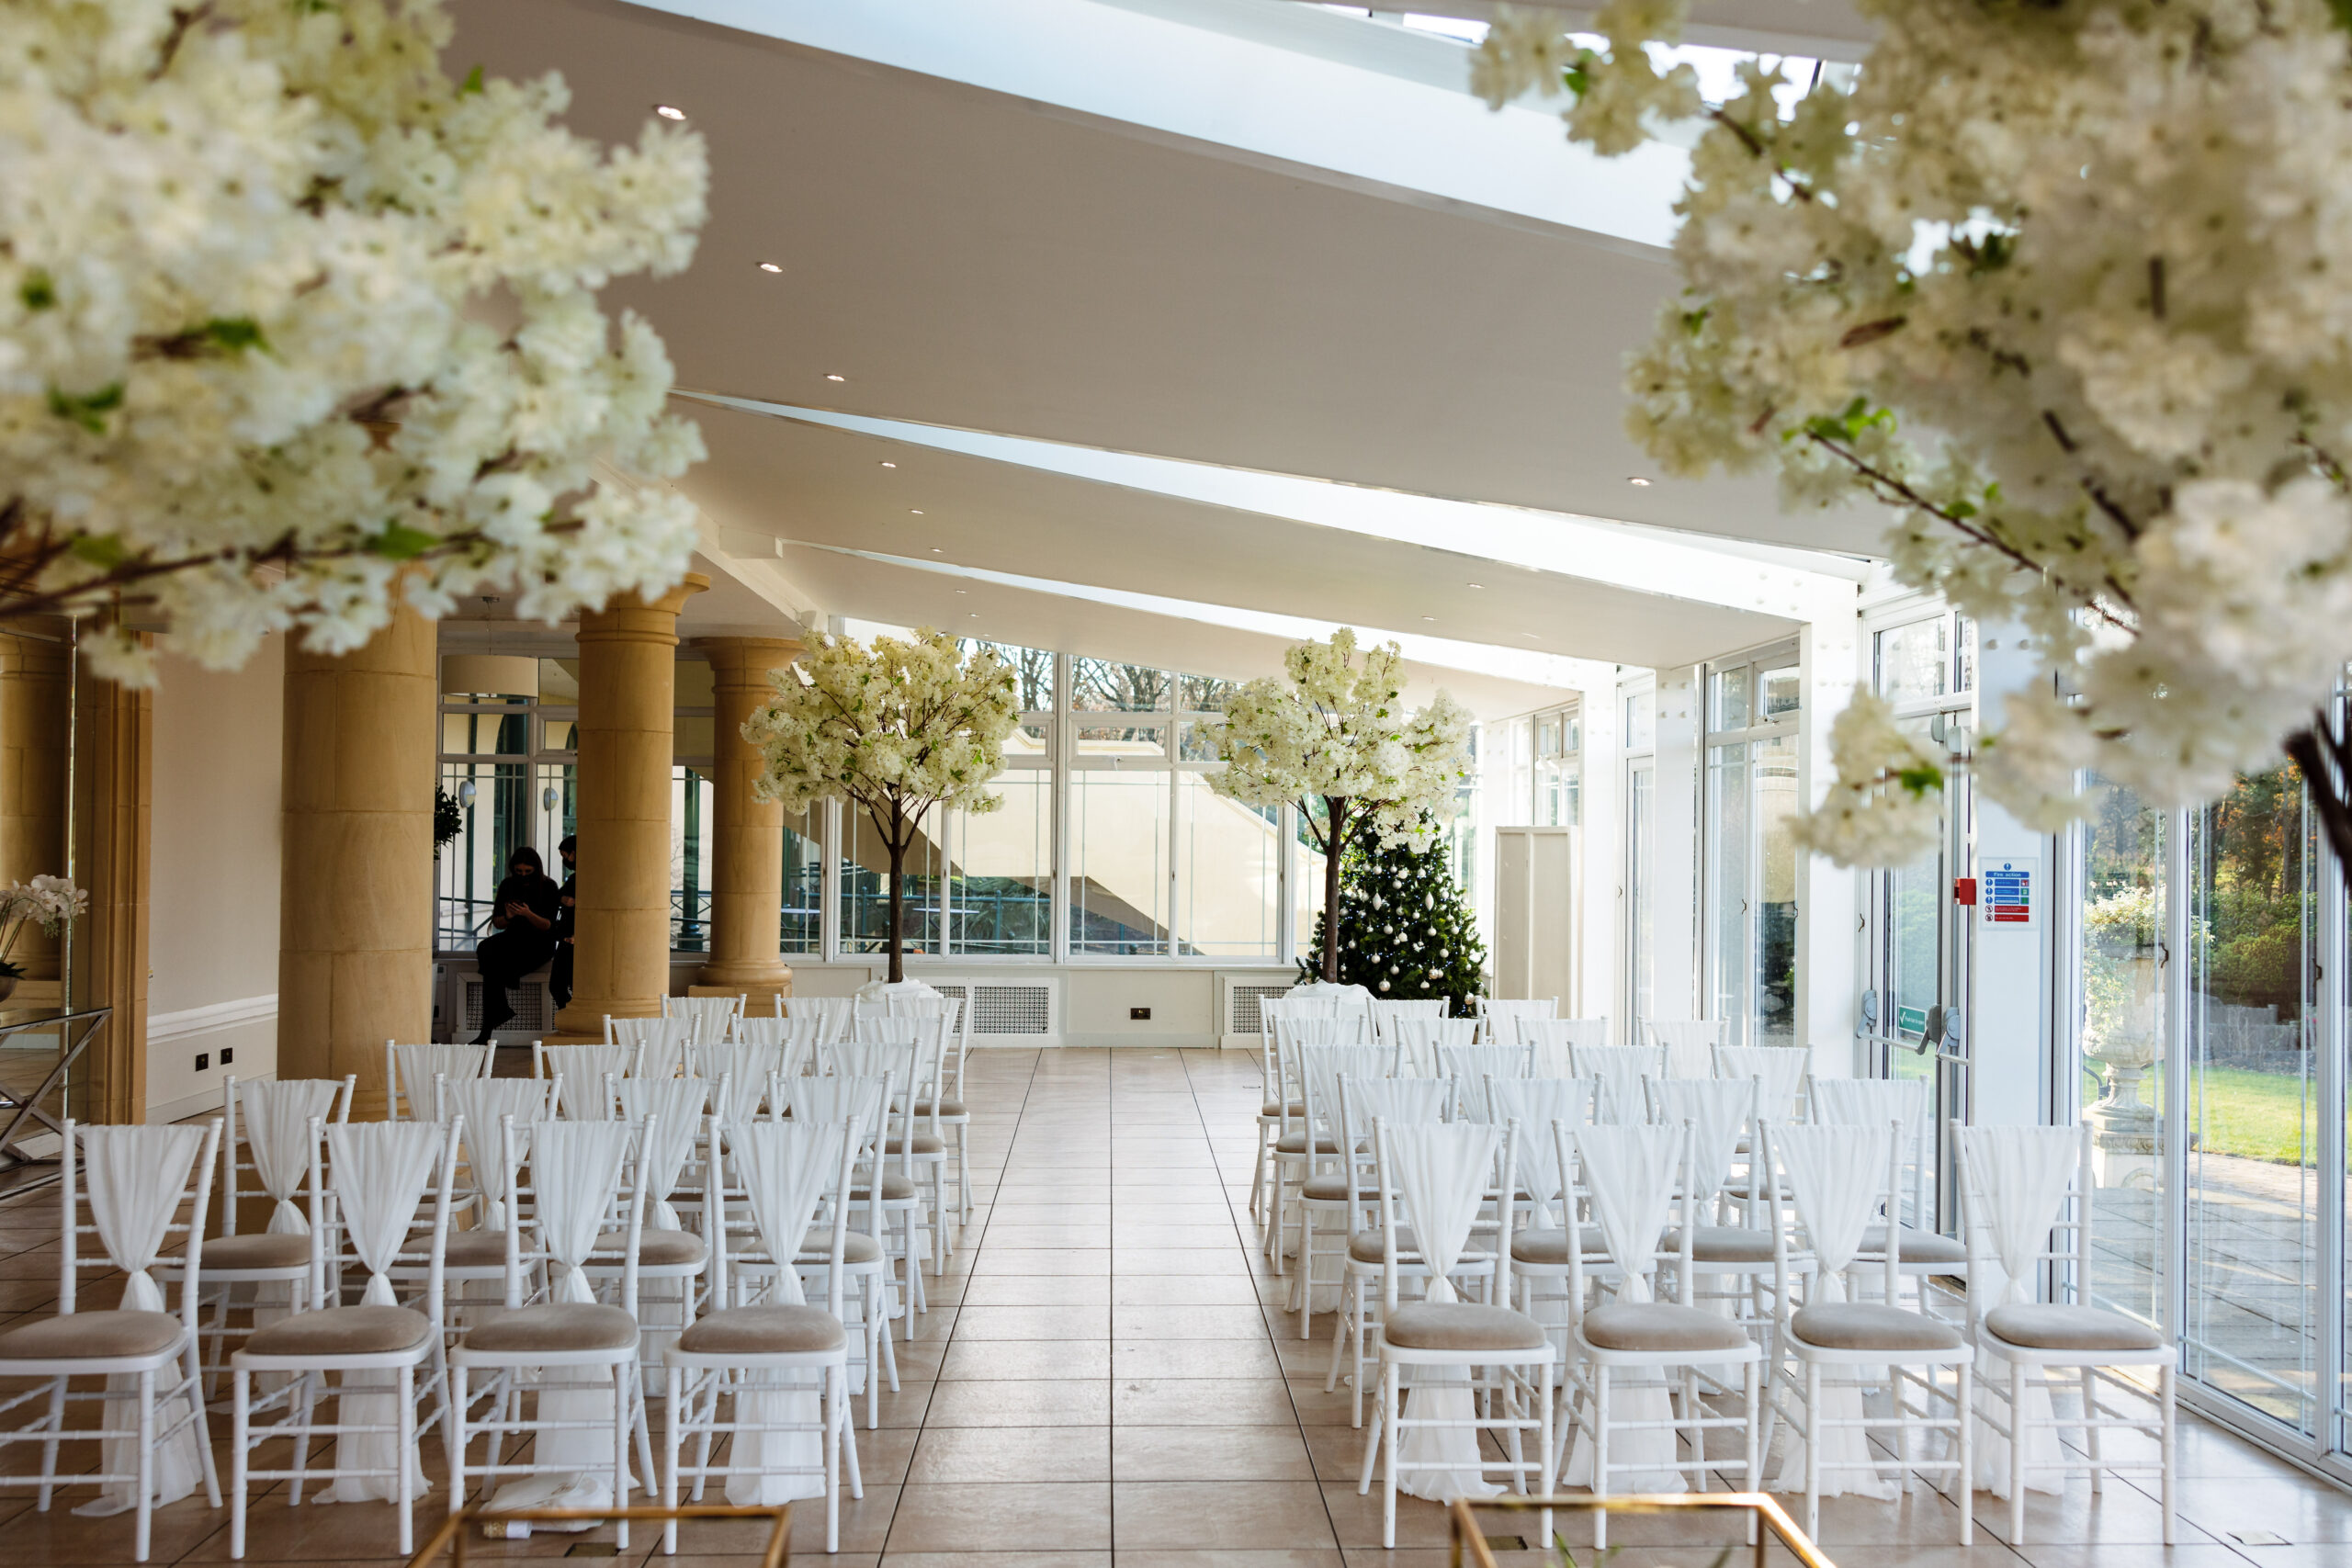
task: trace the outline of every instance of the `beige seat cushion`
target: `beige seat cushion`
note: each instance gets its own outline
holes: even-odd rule
[[[1823,1349],[1883,1351],[1892,1353],[1955,1350],[1964,1340],[1953,1326],[1914,1311],[1870,1303],[1822,1303],[1803,1307],[1792,1314],[1792,1325],[1798,1340]]]
[[[678,1266],[690,1267],[704,1261],[707,1248],[702,1237],[691,1232],[647,1228],[640,1231],[639,1254],[640,1265],[659,1267]],[[598,1236],[591,1262],[607,1266],[618,1262],[626,1249],[627,1233],[614,1232]]]
[[[1960,1268],[1967,1263],[1966,1247],[1960,1240],[1930,1232],[1919,1232],[1906,1225],[1900,1228],[1899,1238],[1899,1261],[1905,1266],[1917,1264]],[[1886,1246],[1885,1226],[1874,1226],[1865,1231],[1859,1251],[1864,1254],[1883,1254]]]
[[[1283,1115],[1285,1109],[1281,1101],[1269,1100],[1262,1102],[1261,1113],[1261,1117],[1278,1117]],[[1293,1101],[1287,1108],[1287,1114],[1293,1118],[1303,1118],[1306,1113],[1306,1109],[1303,1101]]]
[[[940,1100],[936,1114],[942,1118],[961,1118],[968,1115],[965,1101],[956,1098],[946,1098]],[[933,1108],[929,1100],[918,1100],[914,1111],[918,1117],[933,1114]]]
[[[19,1325],[0,1335],[0,1359],[141,1358],[168,1351],[181,1341],[182,1321],[172,1314],[131,1311],[101,1311],[62,1314]]]
[[[1547,1343],[1542,1325],[1530,1316],[1507,1308],[1459,1302],[1400,1303],[1381,1325],[1384,1340],[1403,1348],[1451,1351],[1510,1351],[1540,1349]]]
[[[503,1314],[467,1334],[462,1344],[467,1349],[494,1354],[517,1354],[534,1352],[606,1350],[636,1347],[639,1332],[635,1319],[622,1308],[588,1303],[559,1303],[532,1306]]]
[[[1743,1264],[1770,1264],[1774,1258],[1772,1232],[1744,1227],[1703,1225],[1693,1227],[1692,1248],[1693,1261]],[[1681,1235],[1678,1229],[1667,1232],[1660,1243],[1661,1251],[1679,1251]]]
[[[881,1196],[883,1202],[911,1201],[917,1195],[913,1181],[903,1173],[887,1169],[882,1176]],[[869,1189],[861,1186],[854,1189],[851,1194],[853,1201],[865,1201],[869,1196]]]
[[[1597,1348],[1620,1351],[1699,1355],[1708,1352],[1735,1351],[1747,1348],[1750,1342],[1739,1325],[1708,1311],[1672,1303],[1611,1303],[1589,1310],[1583,1318],[1583,1337]]]
[[[419,1347],[432,1332],[429,1321],[422,1313],[398,1306],[378,1305],[333,1308],[294,1314],[257,1329],[245,1342],[243,1348],[254,1355],[308,1357],[360,1356],[409,1350]]]
[[[844,1263],[851,1266],[878,1262],[883,1255],[882,1244],[876,1238],[860,1231],[851,1230],[844,1235]],[[829,1264],[831,1246],[830,1234],[812,1231],[797,1260],[801,1264]]]
[[[1307,1151],[1307,1134],[1303,1131],[1283,1134],[1274,1145],[1276,1152],[1283,1154],[1302,1155]],[[1319,1155],[1336,1156],[1339,1151],[1336,1141],[1328,1137],[1319,1137],[1316,1140],[1315,1152]]]
[[[503,1230],[477,1229],[450,1233],[447,1240],[445,1265],[449,1268],[481,1268],[503,1267],[506,1257],[506,1233]]]
[[[819,1353],[841,1349],[847,1342],[842,1324],[822,1308],[806,1305],[771,1305],[726,1309],[705,1315],[681,1335],[677,1342],[681,1351],[703,1355]]]
[[[1568,1263],[1566,1228],[1521,1230],[1513,1237],[1512,1253],[1515,1262],[1566,1267]],[[1606,1250],[1601,1233],[1598,1227],[1584,1227],[1580,1232],[1580,1244],[1584,1256],[1589,1259],[1601,1258]]]
[[[936,1134],[919,1133],[913,1135],[912,1153],[916,1156],[939,1156],[944,1153],[944,1142]],[[886,1141],[885,1154],[897,1155],[902,1153],[902,1140],[895,1136]]]
[[[2019,1348],[2066,1352],[2140,1351],[2158,1349],[2163,1342],[2157,1329],[2118,1314],[2079,1305],[2023,1303],[1997,1306],[1985,1314],[1983,1326],[1995,1337]]]
[[[1350,1238],[1350,1258],[1356,1261],[1376,1265],[1385,1263],[1383,1232],[1378,1226],[1355,1232]],[[1396,1235],[1400,1260],[1410,1261],[1418,1251],[1418,1246],[1410,1227],[1401,1227]]]
[[[1299,1195],[1304,1201],[1329,1202],[1343,1202],[1349,1198],[1346,1176],[1340,1172],[1329,1172],[1312,1177],[1299,1186]],[[1359,1197],[1370,1203],[1377,1203],[1377,1188],[1366,1186],[1359,1189]]]
[[[204,1271],[307,1268],[311,1258],[311,1237],[308,1234],[242,1233],[209,1238],[203,1243],[200,1266]]]

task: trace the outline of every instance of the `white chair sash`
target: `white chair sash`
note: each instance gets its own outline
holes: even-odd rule
[[[1761,1079],[1761,1101],[1758,1115],[1770,1122],[1792,1120],[1811,1064],[1811,1051],[1801,1047],[1752,1047],[1717,1046],[1713,1054],[1716,1077],[1733,1079]]]
[[[490,1066],[491,1046],[464,1043],[395,1044],[391,1048],[410,1120],[428,1120],[434,1115],[433,1082],[437,1075],[452,1081],[484,1077]]]
[[[1351,1130],[1359,1137],[1367,1136],[1375,1121],[1385,1120],[1397,1126],[1435,1124],[1443,1122],[1452,1089],[1445,1081],[1432,1078],[1349,1077],[1341,1087],[1348,1097],[1346,1113]]]
[[[786,999],[786,1017],[795,1020],[808,1019],[816,1024],[819,1031],[817,1043],[826,1043],[842,1037],[846,1033],[855,1016],[855,998],[806,998],[793,997]]]
[[[1387,1026],[1389,1039],[1401,1050],[1400,1070],[1431,1077],[1440,1077],[1439,1054],[1442,1048],[1462,1048],[1476,1044],[1477,1027],[1476,1020],[1405,1016],[1391,1019]]]
[[[698,1138],[710,1085],[702,1078],[619,1079],[614,1087],[624,1115],[632,1123],[643,1124],[652,1117],[652,1143],[646,1152],[647,1226],[674,1232],[684,1228],[672,1201],[679,1177]]]
[[[1462,1123],[1396,1127],[1381,1127],[1382,1181],[1394,1190],[1402,1212],[1397,1223],[1415,1235],[1430,1270],[1425,1300],[1442,1304],[1458,1299],[1448,1274],[1458,1265],[1479,1212],[1486,1201],[1502,1133],[1491,1124]],[[1416,1418],[1465,1423],[1460,1427],[1408,1428],[1399,1456],[1412,1465],[1444,1464],[1451,1468],[1407,1470],[1398,1489],[1435,1501],[1490,1497],[1502,1489],[1484,1480],[1476,1465],[1477,1438],[1467,1423],[1475,1418],[1467,1366],[1425,1366],[1411,1369],[1407,1414]]]
[[[1521,1125],[1520,1168],[1521,1181],[1534,1199],[1534,1223],[1543,1228],[1565,1222],[1555,1206],[1562,1198],[1566,1179],[1559,1164],[1558,1141],[1552,1134],[1555,1123],[1589,1124],[1596,1089],[1594,1080],[1574,1077],[1495,1078],[1486,1084],[1496,1123],[1517,1120]]]
[[[309,1124],[313,1118],[325,1122],[342,1085],[336,1080],[293,1079],[272,1081],[244,1081],[237,1086],[239,1123],[246,1141],[257,1183],[275,1204],[266,1229],[271,1234],[309,1234],[308,1218],[293,1201],[307,1176],[310,1160]]]
[[[1982,1199],[1983,1219],[2003,1275],[1999,1297],[2004,1303],[2029,1303],[2036,1299],[2037,1261],[2059,1219],[2081,1156],[2081,1132],[2075,1127],[2018,1126],[1962,1127],[1959,1133],[1969,1151],[1971,1171],[1978,1190],[1970,1197]]]
[[[718,1111],[723,1120],[731,1125],[752,1122],[773,1077],[786,1075],[785,1051],[781,1045],[737,1042],[700,1046],[694,1051],[695,1065],[698,1077],[714,1084],[725,1077],[728,1086]]]
[[[1666,1077],[1666,1055],[1661,1048],[1646,1046],[1617,1047],[1578,1047],[1571,1053],[1576,1076],[1599,1079],[1601,1091],[1596,1106],[1596,1121],[1611,1124],[1630,1125],[1642,1124],[1648,1115],[1642,1079]]]
[[[639,1075],[654,1078],[678,1076],[684,1070],[686,1047],[693,1037],[693,1021],[684,1017],[620,1018],[607,1016],[605,1021],[608,1042],[643,1048]]]
[[[604,1089],[607,1077],[628,1077],[636,1064],[636,1046],[616,1042],[573,1045],[542,1047],[542,1060],[550,1077],[560,1079],[560,1113],[574,1120],[605,1120],[611,1117],[611,1103]]]
[[[1650,1044],[1666,1052],[1665,1077],[1703,1078],[1714,1076],[1713,1050],[1722,1039],[1724,1025],[1721,1021],[1652,1021],[1645,1024]]]
[[[1529,1052],[1525,1046],[1512,1043],[1440,1047],[1437,1054],[1440,1074],[1456,1080],[1463,1114],[1472,1121],[1487,1122],[1494,1120],[1486,1089],[1487,1080],[1495,1077],[1522,1078],[1529,1076]]]
[[[1637,1303],[1654,1299],[1649,1280],[1658,1238],[1665,1229],[1677,1195],[1677,1179],[1687,1150],[1683,1126],[1597,1125],[1575,1129],[1571,1136],[1592,1216],[1611,1260],[1622,1275],[1614,1290],[1621,1299]]]
[[[627,1122],[542,1121],[532,1123],[527,1130],[533,1217],[541,1247],[551,1260],[549,1287],[554,1300],[577,1303],[592,1303],[594,1296],[582,1270],[605,1226],[618,1191],[635,1130]]]
[[[344,1231],[368,1273],[361,1305],[397,1305],[390,1274],[446,1146],[447,1128],[429,1121],[330,1125],[324,1129],[332,1183]],[[398,1395],[390,1373],[343,1373],[337,1418],[344,1424],[394,1425]],[[390,1471],[402,1467],[396,1435],[389,1431],[354,1433],[337,1438],[337,1468]],[[321,1497],[321,1501],[351,1502],[396,1499],[400,1491],[389,1474],[338,1477]],[[428,1490],[416,1452],[405,1456],[409,1496],[421,1496]]]
[[[794,1122],[813,1125],[855,1122],[861,1145],[876,1135],[881,1124],[888,1085],[888,1078],[878,1075],[797,1078],[784,1084],[784,1093]]]
[[[1693,1123],[1690,1157],[1694,1195],[1702,1201],[1711,1198],[1725,1183],[1757,1099],[1753,1079],[1649,1078],[1644,1088],[1655,1100],[1661,1122],[1670,1124]]]
[[[1567,1077],[1580,1076],[1574,1071],[1573,1054],[1576,1049],[1608,1045],[1609,1025],[1607,1019],[1583,1019],[1572,1020],[1521,1016],[1513,1021],[1518,1041],[1531,1049],[1533,1076],[1541,1077]]]
[[[1300,1050],[1300,1068],[1310,1120],[1319,1120],[1334,1138],[1338,1135],[1341,1118],[1340,1078],[1374,1080],[1387,1078],[1395,1062],[1396,1052],[1387,1046],[1362,1045],[1357,1046],[1306,1046]]]
[[[1926,1079],[1834,1078],[1815,1077],[1808,1090],[1810,1117],[1815,1123],[1854,1126],[1901,1122],[1906,1138],[1915,1136],[1925,1116],[1927,1085]]]
[[[520,1078],[481,1078],[444,1082],[445,1111],[464,1119],[460,1137],[474,1185],[482,1195],[481,1228],[493,1231],[505,1229],[508,1174],[501,1142],[500,1119],[511,1116],[519,1127],[546,1119],[560,1081]]]
[[[1893,1139],[1889,1128],[1775,1124],[1765,1134],[1818,1266],[1812,1283],[1819,1300],[1831,1303],[1846,1300],[1845,1273],[1886,1195]],[[1824,1370],[1823,1408],[1815,1418],[1826,1420],[1821,1492],[1828,1496],[1852,1492],[1886,1500],[1895,1496],[1895,1487],[1877,1471],[1870,1445],[1861,1428],[1838,1424],[1862,1416],[1862,1377],[1856,1369],[1834,1366]],[[1802,1491],[1807,1468],[1805,1439],[1792,1432],[1777,1486]]]

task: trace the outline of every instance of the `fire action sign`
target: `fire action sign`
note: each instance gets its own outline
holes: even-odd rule
[[[2039,857],[2021,857],[1981,863],[1979,903],[1984,923],[1990,925],[2035,925]]]

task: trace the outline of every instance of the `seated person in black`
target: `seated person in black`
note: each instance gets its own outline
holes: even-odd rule
[[[494,1032],[514,1015],[507,994],[523,976],[547,964],[556,950],[555,923],[560,909],[560,889],[546,875],[542,860],[534,849],[522,845],[510,857],[510,874],[496,888],[490,922],[496,930],[478,943],[477,961],[483,986],[483,1026],[474,1043],[492,1044]]]
[[[559,1010],[569,1005],[573,990],[576,919],[576,837],[567,835],[559,844],[559,856],[567,874],[560,891],[560,908],[554,931],[558,946],[550,967],[549,987],[553,1003]]]

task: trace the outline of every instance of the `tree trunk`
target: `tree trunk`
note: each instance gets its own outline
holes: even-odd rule
[[[1344,797],[1328,799],[1327,860],[1324,882],[1324,935],[1321,968],[1324,982],[1338,983],[1337,911],[1344,837],[1343,827],[1347,803]]]
[[[903,894],[902,863],[907,842],[899,813],[894,806],[892,816],[892,831],[888,842],[889,863],[888,898],[888,979],[891,985],[904,980]]]

